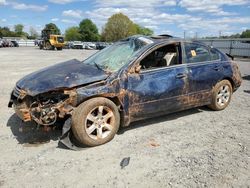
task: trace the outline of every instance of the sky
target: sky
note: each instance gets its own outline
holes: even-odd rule
[[[44,28],[44,25],[51,22],[56,24],[61,30],[63,34],[68,27],[78,25],[82,19],[89,18],[96,24],[100,32],[110,16],[116,13],[122,13],[128,16],[134,22],[142,26],[147,27],[153,30],[155,34],[168,34],[179,37],[183,37],[185,31],[186,37],[192,37],[196,36],[201,37],[210,36],[229,35],[242,32],[243,30],[250,29],[250,0],[163,0],[38,0],[0,0],[0,26],[7,26],[13,30],[14,24],[23,24],[26,32],[32,27],[39,32]]]

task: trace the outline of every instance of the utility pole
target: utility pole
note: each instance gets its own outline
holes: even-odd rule
[[[186,31],[184,29],[184,40],[186,37]]]
[[[223,31],[219,30],[219,38],[221,38],[222,32]]]
[[[195,39],[198,39],[198,32],[196,32],[195,35]]]

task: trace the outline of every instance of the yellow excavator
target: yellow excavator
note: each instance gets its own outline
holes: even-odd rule
[[[65,44],[64,39],[65,38],[61,35],[50,34],[52,33],[51,30],[43,30],[42,35],[42,41],[40,41],[39,46],[40,49],[49,50],[53,50],[57,49],[58,50],[62,50]]]

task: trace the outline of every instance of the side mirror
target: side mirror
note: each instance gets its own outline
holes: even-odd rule
[[[141,66],[139,65],[136,66],[130,69],[129,73],[131,74],[138,73],[140,72]]]
[[[140,73],[141,67],[141,65],[139,65],[135,67],[135,73]]]

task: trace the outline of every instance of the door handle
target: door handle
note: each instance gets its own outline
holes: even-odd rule
[[[183,73],[180,73],[176,75],[176,78],[180,79],[188,77],[187,76],[187,75]]]
[[[221,69],[219,66],[217,66],[213,68],[213,70],[218,71]]]

